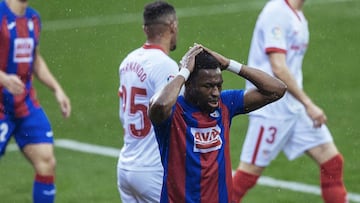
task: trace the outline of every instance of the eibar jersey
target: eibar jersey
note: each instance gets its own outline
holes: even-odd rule
[[[267,54],[273,52],[286,53],[286,63],[290,71],[295,78],[298,85],[301,89],[303,87],[302,64],[303,58],[307,49],[309,41],[309,36],[308,23],[302,12],[292,9],[286,0],[270,0],[265,6],[258,18],[254,31],[249,54],[248,65],[252,67],[261,69],[271,75],[274,76]],[[281,99],[250,113],[250,115],[255,115],[275,118],[273,117],[283,118],[292,116],[303,110],[303,105],[289,93],[286,93]],[[249,89],[255,86],[246,80],[246,88]]]
[[[31,109],[39,107],[39,103],[36,98],[36,94],[32,83],[33,65],[35,58],[35,51],[37,44],[38,46],[40,31],[41,27],[40,18],[37,12],[31,8],[27,8],[24,16],[17,16],[10,10],[5,1],[1,1],[0,4],[0,70],[8,74],[17,74],[25,85],[26,90],[23,94],[14,96],[2,86],[0,86],[0,118],[4,118],[5,114],[9,115],[13,115],[16,117],[23,117],[28,115]]]
[[[145,44],[144,46],[133,51],[124,59],[119,68],[120,80],[119,94],[120,96],[120,120],[123,125],[124,137],[124,144],[121,150],[119,158],[118,167],[129,170],[141,171],[162,169],[161,161],[153,127],[150,120],[147,115],[150,98],[170,81],[174,78],[179,69],[177,63],[164,53],[159,46]]]
[[[243,113],[243,96],[244,92],[241,90],[226,90],[221,93],[221,98],[219,102],[219,107],[212,114],[205,114],[200,112],[198,108],[193,106],[185,101],[183,96],[179,96],[177,102],[173,108],[171,117],[159,125],[155,125],[155,130],[160,149],[161,157],[164,168],[164,177],[161,198],[161,202],[221,202],[230,202],[231,198],[232,184],[232,175],[230,159],[229,140],[229,135],[231,120],[234,116]]]

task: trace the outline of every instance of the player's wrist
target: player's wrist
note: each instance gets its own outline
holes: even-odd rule
[[[177,75],[184,77],[184,78],[186,82],[187,80],[188,79],[190,75],[190,71],[186,68],[181,68]]]
[[[230,61],[228,67],[225,69],[236,74],[239,74],[242,68],[243,64],[240,63],[234,60],[230,59]]]

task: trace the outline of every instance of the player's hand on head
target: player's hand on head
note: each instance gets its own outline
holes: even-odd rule
[[[231,60],[218,53],[208,48],[201,45],[205,51],[212,55],[213,57],[217,59],[217,60],[220,64],[221,66],[221,70],[225,70],[229,65],[230,61]]]
[[[186,53],[182,58],[180,62],[180,69],[182,68],[186,68],[191,72],[193,71],[195,62],[195,56],[203,50],[202,46],[195,44],[194,46],[190,47],[188,51]]]
[[[25,91],[25,85],[17,75],[13,74],[10,74],[6,76],[4,82],[3,80],[3,85],[11,94],[16,95],[23,94]]]

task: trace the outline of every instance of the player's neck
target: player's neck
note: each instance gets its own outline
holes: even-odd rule
[[[146,44],[150,45],[154,45],[162,48],[161,49],[164,53],[165,51],[165,54],[169,55],[170,49],[169,47],[171,47],[165,43],[161,42],[163,41],[153,40],[148,40],[147,39]]]
[[[303,7],[303,5],[305,0],[287,0],[291,7],[296,10],[301,11]]]
[[[5,1],[9,8],[15,15],[19,16],[23,16],[25,13],[26,9],[28,5],[28,3],[26,2],[21,2],[17,0],[7,0]]]

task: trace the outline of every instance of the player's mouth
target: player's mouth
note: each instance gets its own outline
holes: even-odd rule
[[[212,100],[208,102],[209,106],[213,108],[217,108],[219,104],[218,100]]]

